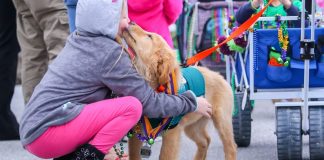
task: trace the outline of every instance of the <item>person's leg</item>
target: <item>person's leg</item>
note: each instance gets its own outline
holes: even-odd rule
[[[124,97],[113,99],[105,100],[87,105],[75,119],[63,125],[51,127],[42,135],[32,143],[27,146],[27,150],[39,157],[44,158],[55,158],[72,152],[80,146],[87,143],[93,146],[103,153],[106,154],[110,148],[122,138],[138,121],[142,113],[142,105],[135,97]]]
[[[13,0],[17,11],[17,35],[19,43],[21,47],[22,65],[21,71],[22,81],[22,87],[24,99],[26,104],[28,102],[36,85],[38,84],[45,73],[47,69],[48,61],[48,55],[46,50],[46,46],[43,40],[43,33],[30,11],[24,0]]]
[[[17,58],[19,50],[19,47],[16,35],[16,12],[11,0],[1,0],[0,3],[0,64],[0,123],[0,127],[2,131],[0,133],[0,140],[19,139],[18,124],[16,119],[10,108],[11,101],[14,91],[15,84],[16,78]]]
[[[33,16],[36,20],[40,27],[43,32],[43,37],[50,62],[56,58],[56,57],[63,48],[65,44],[67,38],[69,34],[69,28],[67,10],[64,4],[64,0],[54,0],[28,1],[26,0],[26,3],[30,10]]]

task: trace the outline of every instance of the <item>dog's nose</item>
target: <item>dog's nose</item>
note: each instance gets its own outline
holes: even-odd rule
[[[133,21],[132,21],[128,24],[131,25],[135,25],[137,24]]]

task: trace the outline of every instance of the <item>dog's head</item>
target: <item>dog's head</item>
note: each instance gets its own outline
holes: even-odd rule
[[[160,84],[164,84],[168,83],[169,79],[169,74],[173,71],[175,71],[178,78],[179,70],[179,65],[176,60],[176,56],[174,51],[160,35],[153,33],[147,32],[134,23],[130,23],[129,27],[123,32],[123,37],[128,45],[128,46],[135,56],[133,61],[134,65],[138,72],[146,78],[149,82],[152,87],[156,87],[160,85]]]

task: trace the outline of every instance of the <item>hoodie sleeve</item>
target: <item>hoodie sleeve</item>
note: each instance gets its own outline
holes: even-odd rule
[[[181,13],[182,11],[183,5],[183,1],[181,0],[164,0],[163,5],[163,11],[166,18],[167,22],[169,25],[175,22]]]
[[[238,23],[241,24],[245,22],[247,20],[255,13],[256,13],[257,10],[252,7],[251,2],[249,2],[243,5],[243,6],[239,8],[235,15],[235,18]]]
[[[186,113],[195,111],[197,104],[195,95],[192,92],[188,91],[180,95],[169,95],[162,93],[156,93],[148,84],[137,72],[133,67],[127,53],[122,53],[120,47],[113,47],[109,52],[103,62],[107,62],[102,65],[100,72],[102,76],[101,78],[103,83],[118,95],[123,96],[133,96],[140,100],[143,106],[143,114],[151,118],[175,116]]]

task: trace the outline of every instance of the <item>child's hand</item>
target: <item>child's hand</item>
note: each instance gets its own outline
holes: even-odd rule
[[[291,0],[278,0],[284,5],[285,9],[289,9],[291,6],[292,5]]]
[[[197,112],[209,118],[211,117],[212,111],[211,105],[205,98],[199,97],[197,99],[197,103],[198,107],[196,111]]]
[[[251,3],[252,7],[255,8],[259,8],[262,3],[263,5],[263,0],[253,0]]]

